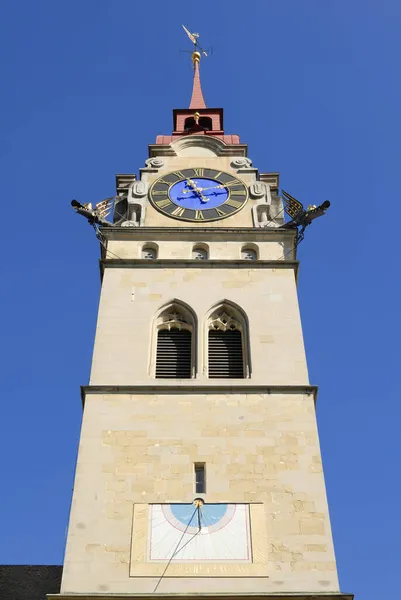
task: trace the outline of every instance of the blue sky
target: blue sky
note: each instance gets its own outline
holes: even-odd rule
[[[99,290],[98,245],[90,228],[70,208],[71,198],[95,202],[114,193],[115,173],[138,172],[157,134],[170,134],[173,108],[188,106],[191,90],[190,56],[178,50],[188,48],[181,23],[201,32],[203,44],[215,48],[212,58],[202,61],[203,90],[208,106],[224,106],[226,133],[239,133],[254,163],[262,172],[279,171],[281,186],[307,204],[331,199],[330,213],[312,226],[299,250],[300,266],[299,292],[311,382],[320,386],[317,408],[329,501],[342,590],[354,592],[359,600],[396,599],[400,591],[400,385],[400,303],[399,184],[401,127],[400,40],[401,3],[388,0],[299,0],[134,2],[127,0],[3,1],[0,12],[1,76],[1,196],[3,204],[2,249],[2,395],[1,412],[2,492],[0,496],[0,563],[58,564],[62,561],[81,417],[79,385],[88,381]]]

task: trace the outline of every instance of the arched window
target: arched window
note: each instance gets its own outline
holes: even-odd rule
[[[209,378],[245,378],[250,376],[249,346],[248,339],[248,330],[246,317],[239,308],[229,303],[223,303],[212,312],[208,320],[208,372]]]
[[[195,376],[195,335],[196,331],[195,322],[195,317],[190,309],[178,302],[173,302],[164,309],[156,320],[156,359],[155,374],[156,378],[191,378]]]
[[[150,243],[148,244],[147,244],[142,247],[141,256],[144,259],[157,259],[158,253],[158,248],[156,244]]]
[[[207,260],[209,256],[208,253],[208,247],[205,245],[199,246],[201,245],[197,245],[193,247],[192,254],[192,259],[201,260]]]
[[[185,119],[184,126],[184,130],[187,131],[188,131],[195,127],[196,123],[194,117],[189,117]]]
[[[209,117],[204,116],[199,118],[199,124],[203,129],[208,131],[212,130],[212,119]]]
[[[244,260],[257,260],[258,256],[258,250],[256,246],[243,246],[241,250],[241,259]]]

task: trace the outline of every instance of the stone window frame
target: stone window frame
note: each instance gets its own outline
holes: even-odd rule
[[[209,373],[208,357],[209,329],[221,328],[227,330],[233,326],[241,332],[243,363],[243,379],[250,379],[252,370],[251,363],[249,321],[245,311],[240,306],[233,302],[225,299],[215,304],[206,314],[204,327],[203,362],[203,373],[207,378]]]
[[[208,244],[204,243],[195,243],[197,244],[193,244],[191,252],[191,258],[194,260],[208,260],[210,257],[210,250]],[[194,257],[194,253],[198,250],[201,250],[206,253],[206,257],[203,259],[198,259]]]
[[[240,255],[241,260],[248,260],[250,261],[259,259],[259,246],[256,244],[252,243],[248,243],[241,246]],[[244,258],[243,254],[248,251],[249,250],[255,253],[255,257],[254,259]]]
[[[140,258],[144,260],[156,260],[159,256],[159,245],[154,242],[146,242],[141,246],[140,251]],[[152,259],[144,257],[144,252],[148,249],[154,251],[155,255]]]
[[[157,354],[158,332],[163,329],[169,329],[176,327],[180,329],[184,329],[191,332],[191,379],[197,378],[197,362],[198,324],[196,314],[190,306],[178,299],[174,299],[160,307],[153,320],[150,348],[149,369],[149,375],[156,380],[156,360]]]

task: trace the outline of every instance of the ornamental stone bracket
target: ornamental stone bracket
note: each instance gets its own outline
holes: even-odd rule
[[[272,228],[276,228],[284,223],[284,212],[282,202],[280,198],[276,193],[272,192],[270,185],[263,181],[258,180],[251,184],[249,189],[250,197],[256,200],[252,208],[253,223],[255,227],[263,228],[267,227]]]
[[[147,182],[141,180],[134,182],[129,191],[128,197],[127,216],[127,220],[121,225],[125,227],[140,227],[144,225],[146,210],[148,189],[149,187]]]
[[[123,227],[139,227],[144,225],[148,190],[148,185],[145,181],[139,180],[132,183],[128,191],[128,195],[123,199],[116,203],[114,219],[115,223]]]
[[[247,174],[249,175],[254,174],[256,179],[258,170],[252,166],[252,160],[247,157],[237,157],[232,160],[230,164],[233,168],[237,170],[237,173],[241,174]]]
[[[145,164],[146,166],[140,169],[141,177],[143,173],[147,179],[147,173],[157,173],[159,169],[163,168],[165,164],[165,160],[162,157],[158,156],[154,156],[156,157],[152,157],[145,160]]]

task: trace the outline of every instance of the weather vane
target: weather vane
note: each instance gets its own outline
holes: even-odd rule
[[[198,52],[202,53],[206,58],[209,54],[201,47],[200,47],[198,39],[199,37],[199,33],[191,33],[183,24],[182,26],[183,28],[188,37],[194,45],[194,52]]]
[[[283,229],[297,229],[298,231],[296,241],[297,246],[304,238],[304,234],[306,227],[310,225],[315,219],[324,215],[330,206],[330,201],[326,200],[320,206],[310,205],[305,209],[302,203],[283,190],[282,191],[285,212],[291,217],[291,220],[280,227]]]
[[[96,228],[96,226],[101,226],[110,227],[114,225],[105,219],[113,209],[116,198],[116,196],[112,196],[96,204],[94,209],[91,203],[81,204],[75,199],[70,202],[72,206],[77,213],[85,217],[88,221],[88,223]]]

